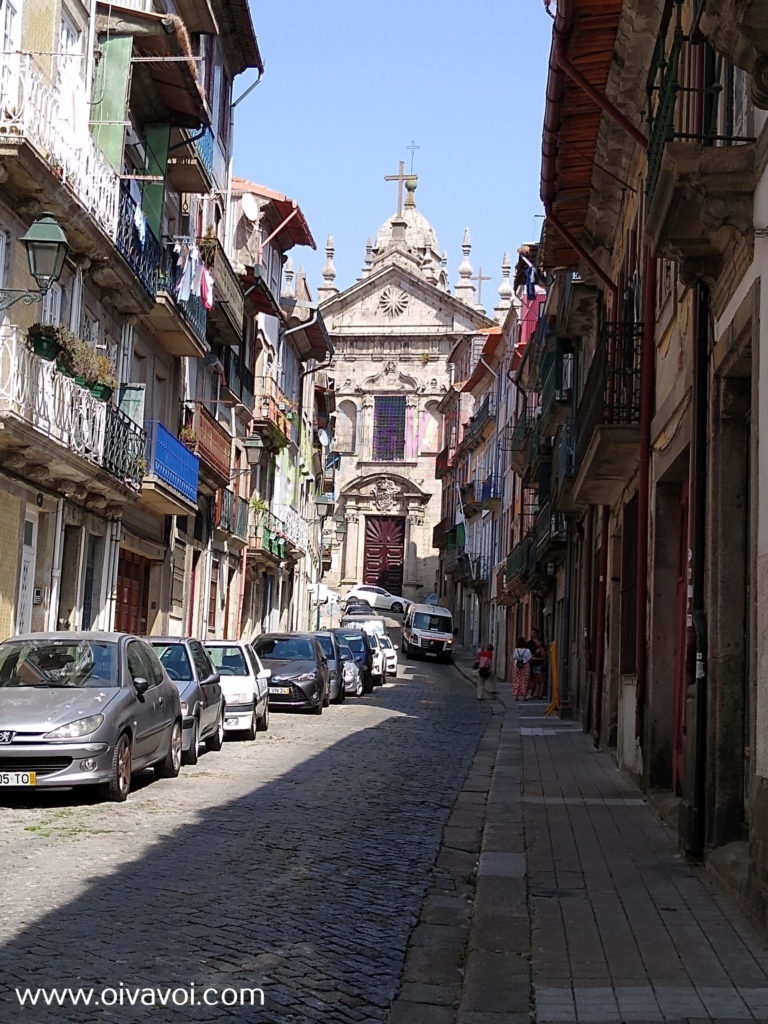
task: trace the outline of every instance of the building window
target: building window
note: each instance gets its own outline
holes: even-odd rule
[[[401,461],[404,457],[406,400],[404,396],[383,396],[375,398],[373,442],[373,461]]]
[[[335,450],[340,453],[354,453],[356,449],[356,435],[357,409],[355,403],[348,401],[342,401],[337,410],[335,428]]]

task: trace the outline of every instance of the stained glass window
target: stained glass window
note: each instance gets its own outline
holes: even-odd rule
[[[406,400],[404,396],[381,396],[375,398],[374,417],[373,450],[373,460],[378,461],[400,461],[404,458]]]

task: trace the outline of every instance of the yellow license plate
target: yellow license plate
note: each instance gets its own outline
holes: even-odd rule
[[[14,771],[0,771],[0,786],[14,787],[35,786],[37,781],[36,776],[36,772]]]

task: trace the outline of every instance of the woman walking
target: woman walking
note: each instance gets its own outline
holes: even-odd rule
[[[516,701],[522,697],[527,700],[530,682],[529,662],[531,658],[531,654],[524,637],[518,637],[516,646],[513,652],[514,665],[513,676],[513,696]]]

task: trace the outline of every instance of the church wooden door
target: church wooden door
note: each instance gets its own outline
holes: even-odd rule
[[[398,595],[402,594],[404,556],[405,521],[402,517],[382,516],[368,516],[366,520],[363,580],[365,584],[383,587],[391,593]]]

